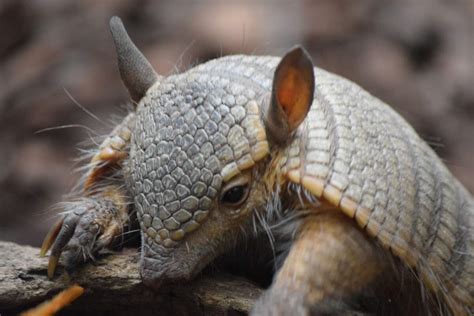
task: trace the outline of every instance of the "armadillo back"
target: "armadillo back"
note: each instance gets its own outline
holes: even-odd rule
[[[472,305],[474,288],[473,279],[474,270],[472,224],[474,206],[472,197],[451,174],[433,151],[400,116],[388,106],[349,81],[321,70],[315,70],[316,89],[314,102],[308,117],[298,132],[298,136],[287,151],[289,158],[284,167],[292,180],[299,183],[318,196],[323,196],[353,219],[372,236],[410,266],[418,270],[427,286],[435,290],[441,290],[452,307],[457,302]]]

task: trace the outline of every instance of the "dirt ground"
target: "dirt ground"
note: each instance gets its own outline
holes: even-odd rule
[[[183,70],[201,62],[223,55],[236,53],[281,55],[295,44],[302,44],[309,50],[316,65],[349,78],[391,105],[404,116],[444,159],[451,171],[474,193],[474,2],[470,0],[368,0],[352,1],[348,0],[238,1],[131,1],[1,0],[0,9],[0,239],[38,246],[54,218],[55,212],[48,209],[73,187],[78,175],[73,172],[80,142],[105,133],[113,128],[113,116],[123,116],[127,97],[116,68],[115,54],[108,29],[108,19],[115,14],[122,17],[130,35],[160,73],[164,75]],[[69,126],[73,127],[40,132],[45,128]],[[93,113],[98,120],[77,106],[76,102]]]

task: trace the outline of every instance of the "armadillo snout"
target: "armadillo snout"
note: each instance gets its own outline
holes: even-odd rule
[[[153,288],[158,288],[167,283],[173,282],[177,280],[190,280],[196,273],[195,269],[197,265],[195,264],[196,258],[188,253],[186,247],[170,248],[164,247],[163,245],[155,244],[152,246],[145,244],[143,248],[140,269],[141,278],[146,285]]]

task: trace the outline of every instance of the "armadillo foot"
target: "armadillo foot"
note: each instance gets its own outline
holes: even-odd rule
[[[122,235],[124,228],[129,223],[126,204],[121,195],[113,194],[106,190],[100,195],[81,198],[72,202],[68,202],[64,204],[64,213],[63,218],[54,225],[46,237],[42,246],[40,255],[44,256],[51,247],[48,268],[48,277],[52,279],[62,253],[64,252],[66,270],[72,270],[77,264],[93,260],[95,255],[101,250],[112,245],[115,240]]]

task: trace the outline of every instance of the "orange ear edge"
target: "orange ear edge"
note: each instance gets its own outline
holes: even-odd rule
[[[311,106],[314,95],[314,88],[315,84],[314,75],[314,68],[310,57],[306,50],[300,46],[296,46],[285,55],[280,62],[275,71],[271,102],[268,109],[266,126],[270,133],[277,142],[284,142],[289,136],[304,120]]]

